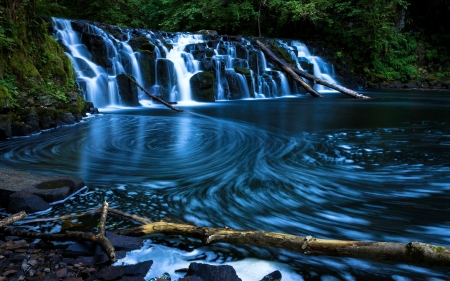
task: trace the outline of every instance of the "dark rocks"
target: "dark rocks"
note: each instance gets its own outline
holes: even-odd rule
[[[0,114],[0,141],[11,137],[12,136],[11,123],[10,115],[6,114]]]
[[[199,263],[191,263],[187,272],[185,278],[179,280],[187,281],[185,280],[196,280],[194,279],[184,279],[187,277],[192,276],[196,276],[200,278],[204,281],[242,281],[236,274],[236,272],[232,266],[226,265],[215,266],[207,264]]]
[[[214,85],[214,77],[212,73],[206,72],[200,72],[195,74],[191,77],[190,82],[192,93],[192,99],[196,101],[203,102],[214,102],[215,100],[213,87]]]
[[[143,243],[143,239],[138,237],[131,237],[118,235],[110,232],[106,232],[106,237],[113,245],[116,251],[122,250],[125,251],[129,251],[137,249],[142,247]],[[101,248],[96,244],[86,241],[80,241],[73,244],[66,249],[66,251],[71,253],[75,256],[90,255],[88,256],[99,255],[103,253]]]
[[[40,197],[36,195],[30,193],[24,192],[15,192],[9,196],[9,202],[7,210],[10,213],[17,213],[21,211],[24,211],[28,213],[32,213],[41,211],[49,209],[52,206]]]
[[[130,80],[125,74],[120,74],[115,78],[117,79],[119,94],[121,98],[122,102],[123,105],[128,106],[138,106],[139,104],[138,97],[138,93],[137,86],[133,83]]]
[[[86,33],[82,33],[82,43],[85,44],[88,49],[92,55],[92,61],[97,64],[105,68],[109,68],[112,67],[112,63],[109,59],[109,49],[112,47],[107,45],[107,41],[104,41],[102,36],[94,34]]]
[[[275,271],[265,276],[261,281],[281,281],[282,277],[281,272],[277,270],[278,271]]]
[[[141,262],[131,265],[111,265],[105,255],[95,245],[89,249],[78,246],[74,244],[67,247],[56,246],[52,243],[42,241],[34,244],[34,239],[23,239],[17,236],[3,236],[0,232],[0,281],[7,280],[31,280],[80,281],[84,280],[91,281],[97,280],[106,281],[142,281],[154,264],[151,260]],[[185,276],[178,281],[241,281],[233,267],[226,265],[214,265],[192,262],[189,267]],[[138,249],[142,247],[142,243],[119,242],[120,240],[127,241],[129,237],[111,234],[107,232],[107,236],[116,249],[125,247],[129,251]],[[281,281],[281,275],[280,271],[275,271],[259,280],[264,281]],[[149,280],[171,280],[169,272]],[[125,257],[125,251],[115,251],[118,259]],[[105,260],[98,260],[99,254],[104,255]],[[161,268],[156,268],[160,272],[171,269]]]
[[[170,99],[173,86],[177,84],[177,78],[175,70],[174,63],[168,59],[162,58],[158,60],[156,67],[158,75],[158,81],[155,82],[161,86],[161,98],[166,101],[174,101]]]
[[[128,265],[123,267],[123,271],[125,275],[130,276],[145,276],[150,269],[153,263],[153,261],[149,260],[151,261],[146,261],[133,265]]]

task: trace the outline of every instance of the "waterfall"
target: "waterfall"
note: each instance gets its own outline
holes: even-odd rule
[[[293,59],[297,62],[297,67],[308,72],[311,72],[302,66],[302,61],[304,65],[304,63],[312,65],[312,73],[311,74],[319,78],[332,83],[338,84],[334,78],[335,74],[333,65],[326,62],[321,58],[317,56],[311,55],[310,51],[306,45],[302,43],[297,41],[292,41],[292,48],[296,49],[297,55],[293,55]],[[322,85],[318,84],[314,84],[314,89],[320,92],[332,92],[335,90],[330,90]]]
[[[152,105],[153,103],[146,94],[128,81],[124,74],[130,75],[148,91],[170,102],[186,103],[192,101],[191,78],[199,72],[210,72],[213,76],[214,82],[209,84],[215,94],[214,100],[261,98],[270,98],[298,94],[298,85],[282,71],[272,67],[261,50],[250,44],[249,39],[241,38],[228,41],[230,37],[207,36],[188,33],[172,33],[135,29],[123,29],[102,24],[98,27],[88,22],[56,18],[53,18],[56,39],[65,47],[66,55],[72,60],[76,76],[76,81],[80,88],[85,99],[93,102],[96,107]],[[279,45],[287,51],[299,68],[327,81],[335,83],[333,66],[317,56],[312,55],[308,48],[302,43],[294,40],[290,45],[278,39]],[[321,92],[327,91],[322,85],[314,85],[315,89]],[[204,85],[195,89],[200,92]]]
[[[70,20],[54,18],[56,38],[67,48],[66,54],[72,60],[75,71],[77,75],[77,81],[83,93],[86,100],[91,101],[98,107],[103,107],[120,105],[123,103],[121,98],[118,93],[119,86],[117,80],[117,75],[124,73],[133,76],[138,83],[142,84],[142,77],[136,57],[136,53],[132,49],[127,42],[117,40],[99,28],[91,25],[85,25],[85,33],[81,34],[73,29],[72,25]],[[100,39],[102,44],[104,56],[97,58],[97,63],[95,63],[94,55],[89,51],[87,45],[82,43],[83,36],[88,37],[86,40],[92,44],[91,48],[96,50],[100,49],[99,45]],[[142,98],[145,95],[139,94]]]

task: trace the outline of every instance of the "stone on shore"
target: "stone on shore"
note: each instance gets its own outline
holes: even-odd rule
[[[0,168],[0,207],[6,208],[10,212],[18,212],[22,210],[29,212],[33,212],[42,211],[49,208],[46,204],[62,200],[84,187],[85,183],[82,179],[72,176],[52,176],[35,174],[25,171],[21,171],[5,168]],[[41,200],[34,196],[38,196]]]

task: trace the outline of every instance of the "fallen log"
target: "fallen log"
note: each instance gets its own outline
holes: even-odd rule
[[[272,60],[276,62],[296,81],[309,93],[314,97],[324,97],[321,94],[312,88],[300,77],[293,71],[291,67],[290,67],[275,56],[276,55],[262,43],[258,40],[257,39],[257,43],[261,48],[266,55]]]
[[[177,108],[173,106],[159,97],[151,94],[129,75],[126,75],[130,80],[132,82],[138,87],[145,93],[150,97],[155,100],[156,100],[164,105],[169,108],[175,111],[180,112],[185,112],[184,110]]]
[[[154,234],[177,235],[199,239],[205,245],[210,245],[216,243],[245,244],[254,245],[260,247],[273,247],[307,255],[347,257],[380,261],[396,262],[422,266],[441,266],[450,267],[450,248],[419,242],[400,243],[396,242],[374,242],[343,240],[332,240],[317,238],[310,236],[300,236],[275,232],[270,232],[254,230],[237,230],[226,227],[220,228],[199,227],[194,225],[181,223],[171,223],[162,221],[146,223],[148,219],[122,212],[108,207],[105,200],[102,206],[102,213],[99,225],[100,233],[95,235],[91,233],[77,232],[67,232],[63,234],[51,234],[31,232],[20,229],[13,229],[7,228],[0,230],[7,234],[24,237],[37,238],[58,241],[69,241],[80,240],[91,241],[100,245],[110,258],[111,262],[115,261],[114,249],[104,235],[104,229],[107,212],[109,210],[118,215],[143,223],[143,226],[113,231],[117,234],[129,236],[144,236]]]
[[[327,87],[328,87],[355,98],[370,99],[370,97],[360,94],[350,89],[341,86],[334,83],[329,82],[320,78],[314,76],[295,67],[292,67],[293,71],[299,75],[307,79],[314,81],[314,83],[323,85]]]
[[[321,255],[343,257],[348,257],[383,261],[398,262],[410,264],[430,266],[450,266],[450,248],[443,247],[419,242],[402,243],[392,242],[374,242],[331,240],[316,238],[309,236],[299,236],[274,232],[258,231],[250,231],[236,230],[228,228],[218,228],[198,227],[194,225],[183,224],[164,222],[156,222],[138,227],[117,231],[117,234],[132,236],[143,236],[153,234],[178,235],[200,239],[204,245],[209,245],[215,243],[246,244],[264,247],[274,247],[290,251],[308,255]]]
[[[352,90],[330,82],[314,76],[297,68],[292,66],[280,59],[267,48],[264,44],[257,40],[257,43],[271,60],[279,64],[284,70],[288,69],[290,70],[286,72],[292,76],[292,72],[300,76],[312,81],[316,84],[324,85],[325,86],[338,91],[344,94],[348,95],[352,97],[366,99],[370,99],[370,97],[360,94]],[[293,78],[298,81],[294,76]]]

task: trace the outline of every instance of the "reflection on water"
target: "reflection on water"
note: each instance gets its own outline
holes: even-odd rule
[[[334,239],[405,242],[415,240],[448,246],[450,242],[450,207],[450,118],[448,113],[450,95],[446,93],[425,94],[412,92],[395,99],[383,94],[371,101],[358,101],[333,95],[321,100],[303,98],[229,102],[186,108],[191,114],[174,113],[160,107],[117,111],[94,117],[78,125],[45,132],[35,136],[10,140],[0,143],[0,165],[48,174],[67,174],[79,176],[87,182],[88,189],[71,200],[54,207],[50,214],[82,213],[99,205],[103,197],[115,208],[155,220],[164,219],[182,220],[202,226],[220,227],[224,225],[239,229],[258,229]],[[277,260],[289,264],[302,276],[318,270],[345,280],[364,274],[380,274],[377,270],[380,264],[349,259],[313,258],[276,250],[240,247],[231,256],[238,259],[254,257]],[[441,278],[449,272],[383,264],[385,276],[421,276]],[[56,231],[80,225],[95,227],[96,222],[91,218],[73,220],[70,226],[47,222],[40,225],[39,230]],[[129,227],[132,223],[115,219],[116,227]],[[220,250],[226,252],[233,248],[225,245]]]

